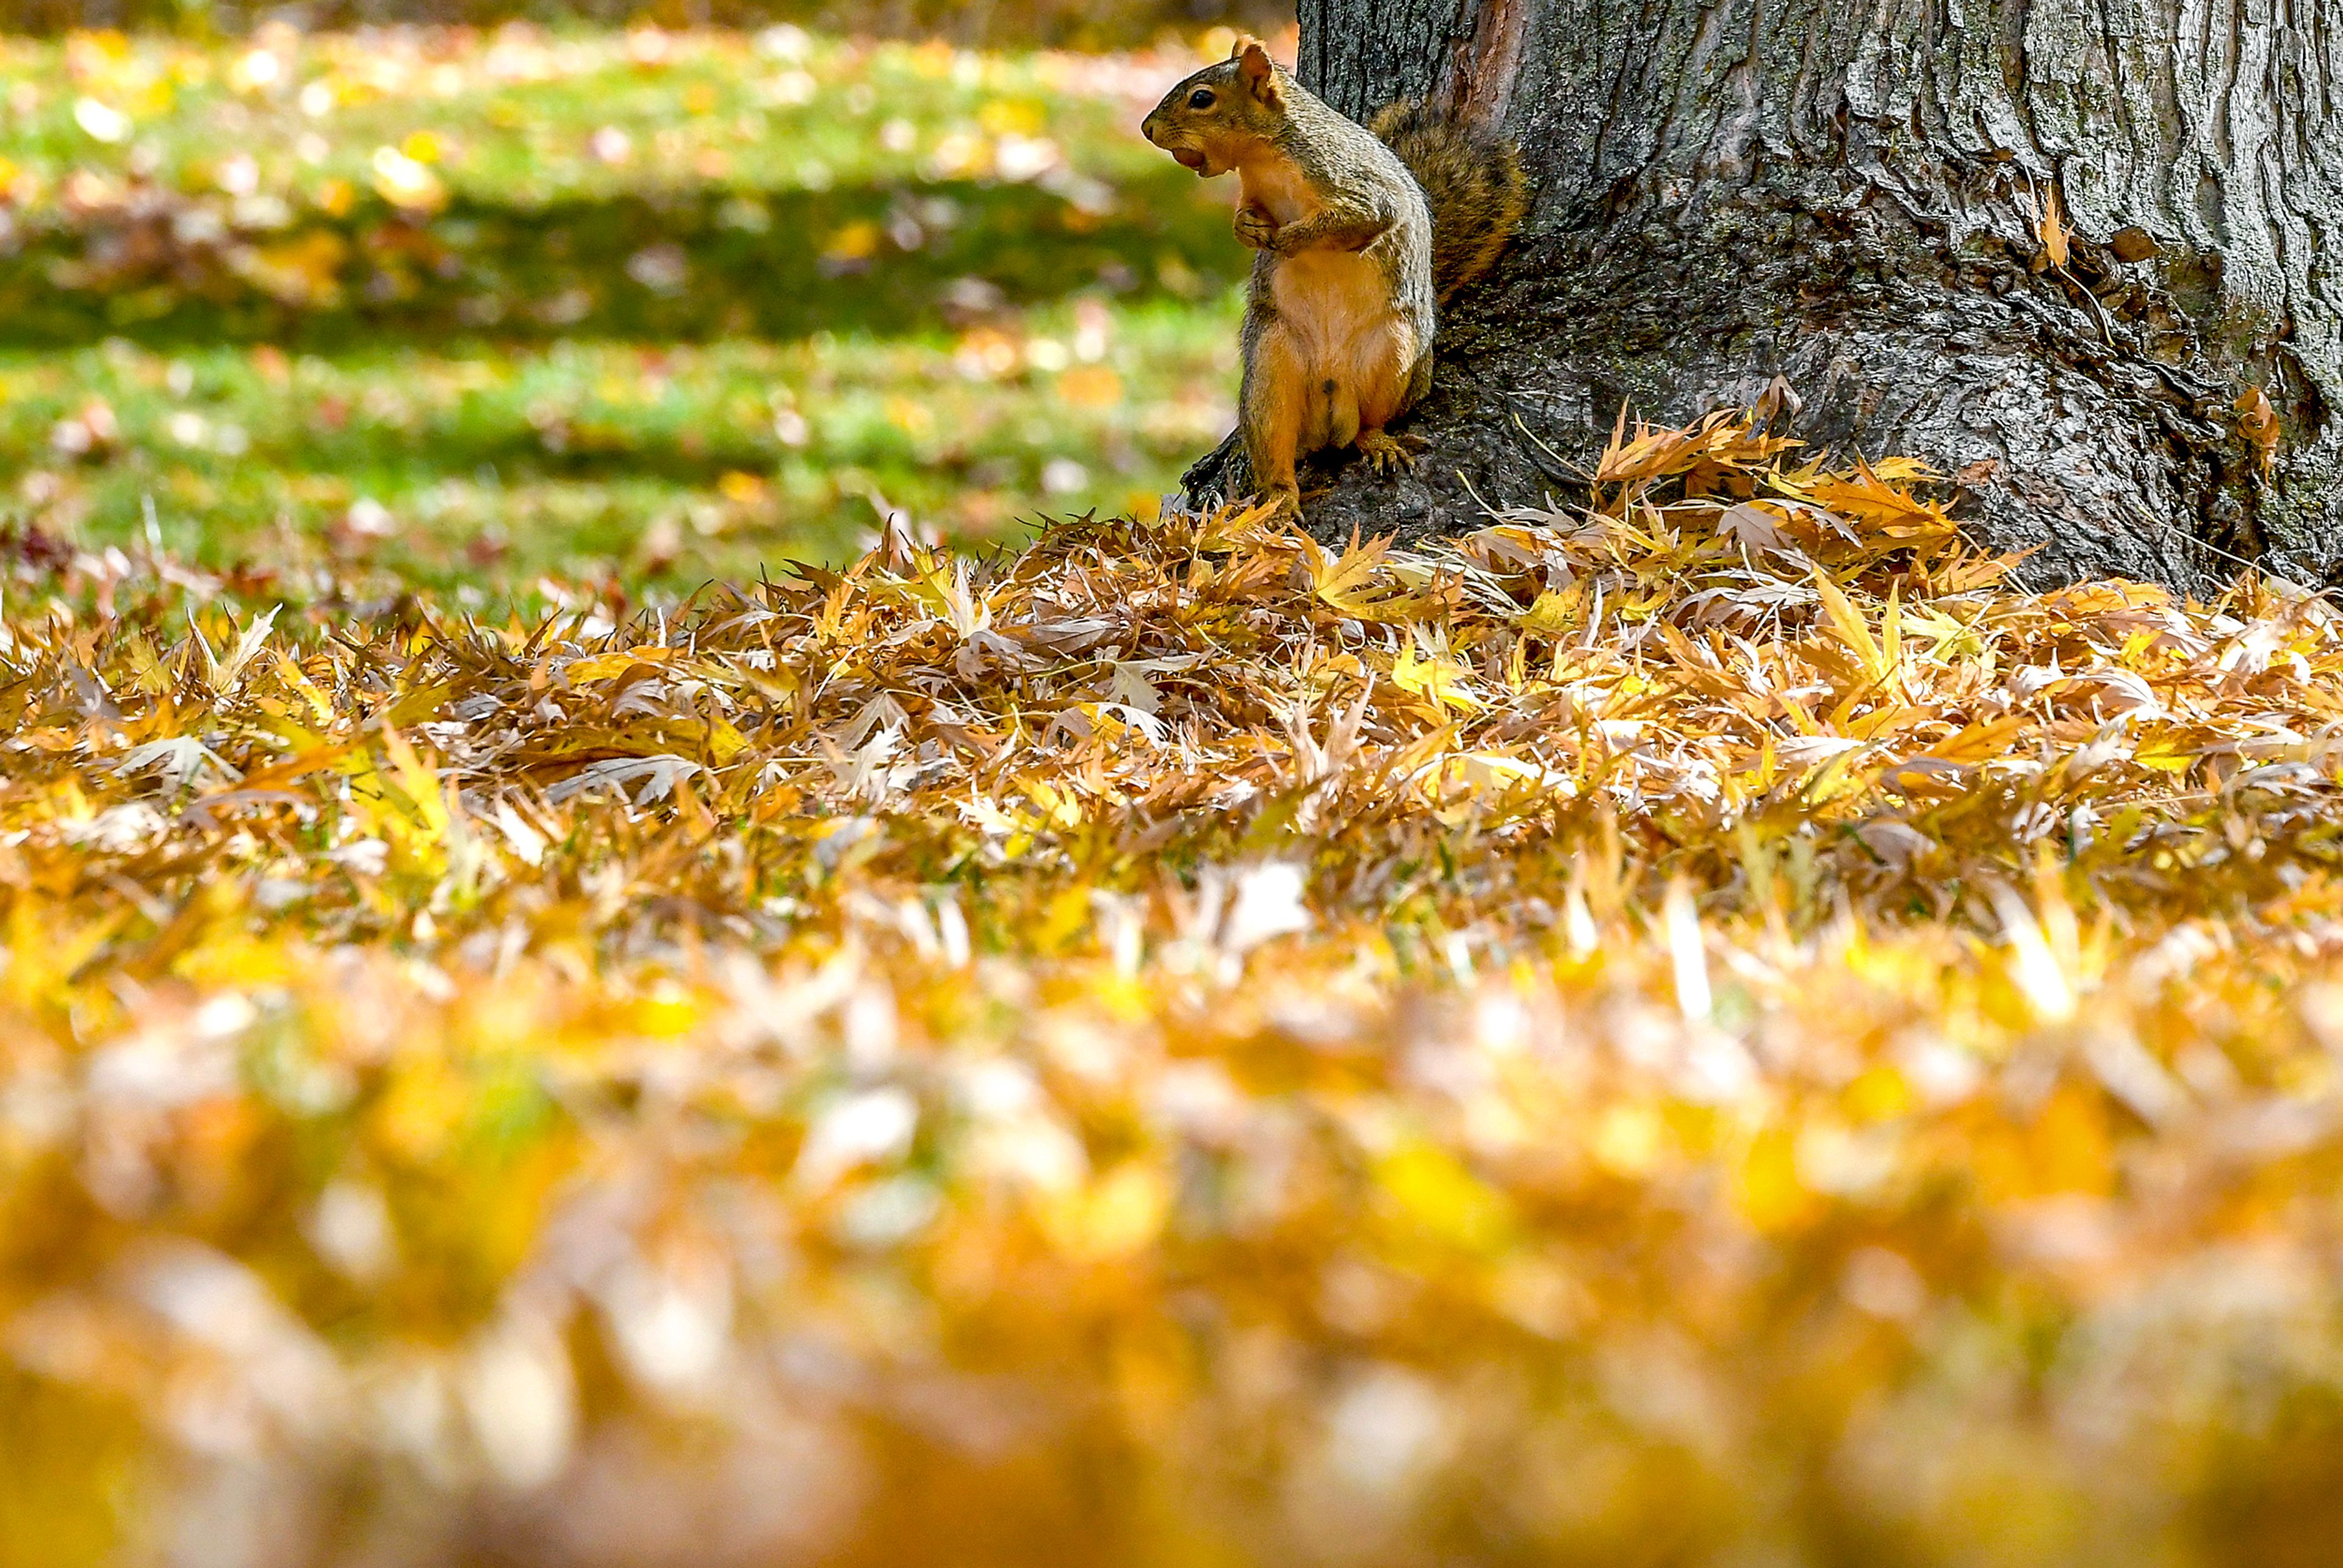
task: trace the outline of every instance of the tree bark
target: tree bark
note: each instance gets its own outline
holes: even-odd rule
[[[1343,454],[1322,454],[1305,510],[1313,533],[1427,535],[1477,527],[1483,507],[1564,498],[1620,412],[1672,423],[1761,396],[1778,375],[1804,402],[1795,432],[1840,453],[1927,458],[1963,493],[1971,532],[1996,548],[2034,548],[2027,581],[2123,574],[2203,592],[2251,561],[2307,585],[2343,581],[2343,0],[1302,0],[1301,77],[1337,107],[1362,119],[1386,100],[1418,96],[1502,127],[1518,145],[1537,189],[1529,224],[1493,278],[1454,300],[1441,327],[1435,388],[1407,427],[1431,444],[1413,476],[1381,481]],[[1242,486],[1226,448],[1191,470],[1192,497]]]

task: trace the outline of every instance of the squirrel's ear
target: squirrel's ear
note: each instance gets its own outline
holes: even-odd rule
[[[1266,103],[1273,103],[1278,95],[1272,61],[1264,45],[1257,39],[1247,37],[1239,41],[1232,57],[1238,64],[1241,76],[1256,97]]]

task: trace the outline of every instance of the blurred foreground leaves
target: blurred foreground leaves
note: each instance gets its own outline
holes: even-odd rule
[[[1517,511],[1438,553],[1325,548],[1244,514],[1064,526],[1013,560],[935,552],[899,531],[855,564],[616,623],[593,608],[499,623],[427,601],[271,610],[166,559],[25,557],[1,644],[0,1427],[0,1513],[88,1558],[393,1562],[2319,1562],[2338,1530],[2343,992],[2334,611],[2260,583],[2206,608],[2125,583],[2018,593],[1888,464],[1834,473],[1724,417],[1614,443],[1586,510]]]

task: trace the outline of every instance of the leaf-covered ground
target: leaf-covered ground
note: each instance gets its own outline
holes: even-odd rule
[[[521,27],[305,35],[279,27],[216,46],[91,33],[52,43],[0,37],[0,521],[96,550],[146,540],[212,567],[257,566],[297,598],[349,581],[526,593],[545,572],[672,599],[711,577],[753,579],[761,565],[850,556],[895,512],[931,536],[1018,539],[1044,514],[1144,510],[1230,422],[1235,355],[1230,288],[1246,255],[1228,238],[1225,200],[1144,145],[1132,128],[1163,86],[1197,63],[1186,48],[1138,55],[998,55],[769,33],[543,32]]]
[[[1440,554],[1326,549],[1244,515],[1063,526],[1013,559],[935,553],[900,535],[853,564],[633,617],[483,620],[436,598],[291,610],[138,552],[98,613],[87,564],[19,562],[1,650],[0,1562],[264,1563],[2320,1563],[2343,1526],[2343,910],[2338,800],[2343,639],[2330,605],[2255,584],[2208,608],[2120,583],[2027,594],[1962,543],[1898,464],[1835,472],[1728,418],[1614,442],[1584,507],[1512,513]]]

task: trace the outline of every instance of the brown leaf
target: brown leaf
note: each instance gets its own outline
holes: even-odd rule
[[[2272,467],[2282,433],[2279,420],[2270,401],[2261,387],[2248,385],[2232,404],[2233,409],[2239,417],[2239,432],[2257,448],[2261,467],[2266,473]]]

